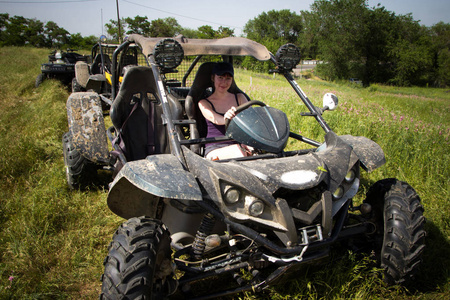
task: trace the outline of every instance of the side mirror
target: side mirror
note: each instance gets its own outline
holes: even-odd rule
[[[328,110],[332,111],[336,109],[338,105],[338,100],[337,96],[331,93],[326,93],[323,98],[323,106],[322,111],[324,111]]]

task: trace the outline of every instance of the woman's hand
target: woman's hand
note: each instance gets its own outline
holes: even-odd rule
[[[231,119],[235,117],[236,113],[235,114],[236,110],[236,107],[232,106],[224,115],[224,118],[227,119],[231,120]]]

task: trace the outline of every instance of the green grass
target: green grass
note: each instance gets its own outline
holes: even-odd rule
[[[85,191],[72,191],[67,188],[64,170],[61,137],[67,129],[65,102],[70,93],[56,81],[45,81],[38,89],[34,89],[34,81],[39,72],[39,64],[45,62],[49,51],[40,49],[0,47],[0,299],[96,299],[100,290],[100,276],[103,271],[103,260],[107,253],[107,246],[116,228],[123,220],[111,213],[106,204],[106,191],[100,187]],[[295,280],[266,290],[260,294],[247,293],[238,295],[233,299],[339,299],[343,298],[376,299],[383,298],[424,299],[450,298],[450,253],[449,249],[450,223],[449,179],[450,91],[444,89],[400,88],[375,85],[365,89],[344,82],[336,83],[299,79],[298,83],[313,102],[319,107],[323,93],[332,92],[339,96],[340,106],[336,111],[324,113],[326,121],[339,134],[363,135],[377,141],[385,151],[387,164],[370,174],[363,172],[362,191],[356,198],[361,202],[364,193],[371,184],[382,178],[395,177],[410,183],[420,195],[425,209],[427,235],[422,272],[418,276],[417,290],[408,291],[400,286],[388,287],[381,282],[379,269],[374,268],[372,258],[344,252],[342,257],[332,257],[327,265],[306,267],[295,275]],[[323,142],[323,133],[311,117],[300,117],[300,111],[307,111],[289,85],[280,78],[238,70],[237,84],[254,99],[261,100],[286,112],[291,122],[291,130]],[[289,148],[306,147],[291,140]]]

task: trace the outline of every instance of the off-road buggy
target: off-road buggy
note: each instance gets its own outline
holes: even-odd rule
[[[37,87],[46,79],[52,78],[60,80],[64,84],[69,86],[75,74],[75,65],[77,61],[89,62],[90,57],[76,53],[75,50],[67,49],[67,51],[57,50],[52,51],[48,57],[49,61],[41,65],[41,73],[37,77],[35,81],[35,87]]]
[[[80,92],[93,91],[100,95],[102,100],[108,107],[111,103],[111,96],[112,84],[111,77],[112,59],[114,52],[120,45],[104,43],[102,37],[100,41],[93,46],[91,52],[92,61],[90,64],[81,61],[76,63],[75,68],[75,75],[72,81],[72,92]],[[119,63],[118,67],[123,71],[125,70],[127,66],[133,66],[146,64],[145,58],[142,55],[138,48],[131,46],[127,50],[116,63]],[[121,76],[116,83],[116,89],[122,80]]]
[[[64,134],[63,143],[67,180],[70,188],[77,188],[91,181],[96,180],[97,170],[102,169],[111,170],[110,163],[110,156],[106,142],[106,133],[103,115],[107,115],[112,102],[112,92],[115,94],[121,84],[124,73],[129,67],[148,64],[140,49],[133,45],[127,46],[125,50],[121,45],[103,43],[104,39],[102,37],[99,42],[92,47],[91,55],[93,59],[91,64],[80,60],[75,66],[75,76],[72,81],[72,92],[68,101],[68,120],[75,128]],[[73,122],[73,119],[84,117],[86,112],[92,113],[95,109],[94,117],[98,118],[95,124],[89,124],[81,128],[76,127],[79,122]],[[114,81],[111,76],[116,76]]]
[[[114,213],[127,220],[115,232],[105,260],[100,299],[160,299],[179,296],[191,299],[210,299],[244,291],[260,291],[301,266],[326,257],[337,242],[373,250],[385,272],[385,280],[392,284],[409,282],[419,266],[424,246],[424,219],[419,197],[411,186],[395,179],[384,179],[371,186],[363,203],[354,206],[352,198],[358,193],[360,182],[360,169],[370,172],[386,163],[380,145],[364,137],[339,136],[332,131],[321,114],[337,107],[336,95],[325,94],[323,107],[314,106],[290,74],[300,59],[298,49],[292,44],[283,45],[274,56],[262,45],[247,39],[234,37],[214,40],[201,40],[181,38],[149,38],[132,34],[117,50],[115,56],[135,43],[146,57],[148,65],[129,68],[124,74],[122,83],[117,91],[112,91],[113,100],[110,111],[112,126],[105,131],[100,99],[96,93],[72,94],[67,101],[71,145],[86,162],[111,168],[114,180],[109,184],[107,204]],[[228,125],[226,137],[205,138],[205,122],[196,103],[211,92],[211,72],[214,62],[201,62],[206,58],[232,62],[236,56],[251,56],[260,61],[271,61],[274,65],[274,71],[284,76],[309,111],[302,115],[315,119],[324,132],[324,141],[316,141],[292,132],[286,114],[259,101],[252,101],[238,108],[238,114]],[[204,143],[233,139],[257,149],[258,153],[249,157],[215,161],[206,160],[201,154]],[[284,151],[289,138],[307,143],[307,150]],[[119,78],[119,68],[112,67],[112,86]],[[242,92],[233,81],[230,92]],[[81,167],[79,176],[88,175]],[[189,65],[185,72],[181,70],[184,63]],[[107,135],[113,148],[108,150]],[[72,158],[68,157],[65,149],[66,165]]]

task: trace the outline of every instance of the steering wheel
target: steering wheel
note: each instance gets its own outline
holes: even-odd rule
[[[266,106],[266,104],[261,101],[257,100],[252,100],[250,101],[249,101],[236,107],[236,115],[242,111],[250,107],[250,106],[257,105],[262,106]],[[228,128],[229,124],[231,120],[229,119],[225,119],[225,128]]]

